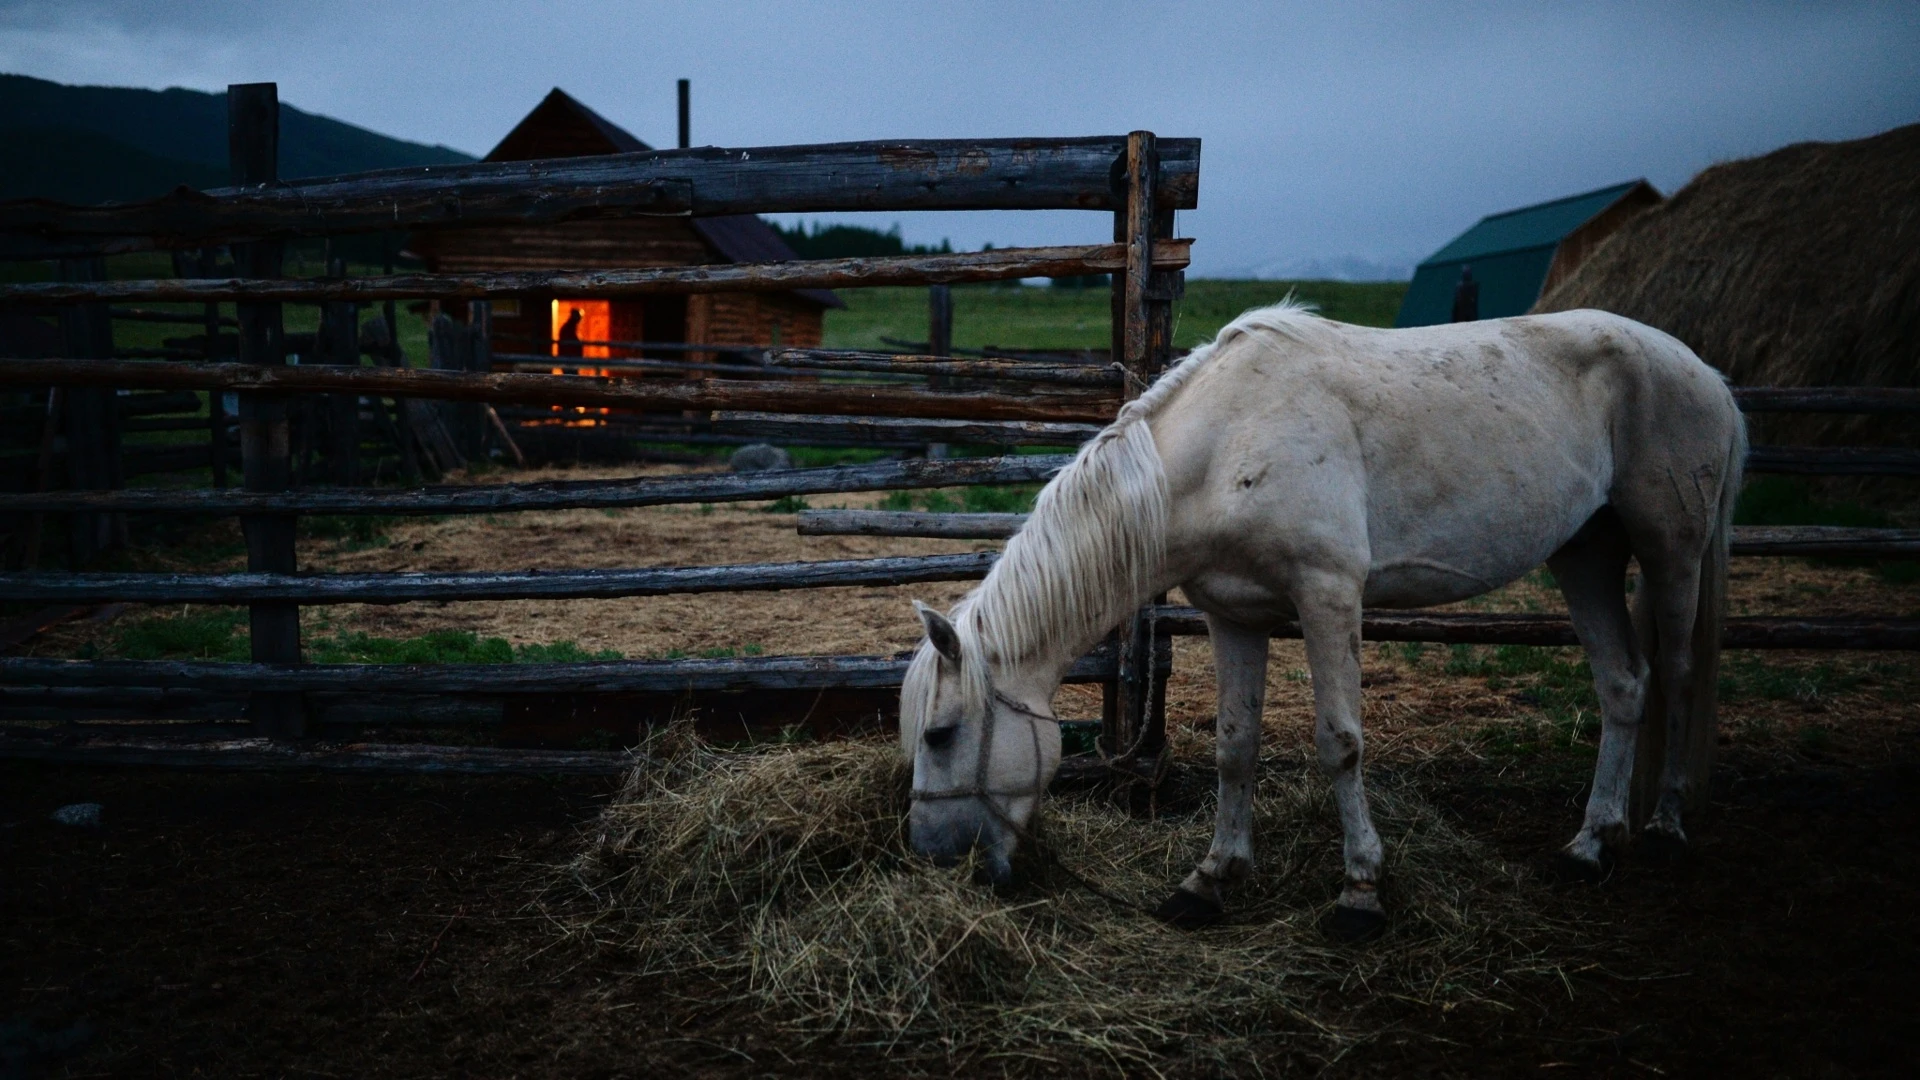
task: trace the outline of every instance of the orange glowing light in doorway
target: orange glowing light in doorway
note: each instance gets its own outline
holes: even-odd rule
[[[563,355],[560,343],[563,330],[571,320],[573,312],[580,311],[581,317],[573,337],[582,342],[606,342],[611,338],[611,309],[609,300],[554,300],[551,307],[551,331],[554,342],[553,356]],[[587,345],[582,347],[579,355],[591,358],[609,358],[610,352],[606,345]]]

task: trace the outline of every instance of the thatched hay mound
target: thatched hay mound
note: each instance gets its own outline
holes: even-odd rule
[[[1258,796],[1260,878],[1235,896],[1232,925],[1196,933],[1176,932],[1135,911],[1098,899],[1040,858],[1026,861],[1027,882],[1002,893],[974,883],[967,869],[939,870],[909,855],[902,838],[906,780],[891,746],[846,742],[741,753],[690,747],[636,771],[602,818],[597,838],[567,871],[596,901],[569,928],[631,957],[646,980],[699,977],[800,1039],[835,1038],[888,1047],[889,1058],[947,1067],[999,1057],[1094,1072],[1126,1071],[1133,1065],[1286,1058],[1325,1061],[1417,1010],[1518,996],[1526,985],[1554,985],[1579,930],[1553,923],[1551,896],[1445,820],[1405,785],[1377,784],[1374,807],[1389,848],[1387,892],[1395,920],[1387,938],[1363,948],[1332,947],[1316,929],[1340,881],[1340,830],[1324,784],[1303,761],[1267,771]],[[1204,851],[1211,833],[1211,807],[1149,821],[1090,796],[1050,800],[1043,834],[1060,862],[1121,896],[1156,902]]]
[[[1709,167],[1664,204],[1641,213],[1601,245],[1567,280],[1537,302],[1536,313],[1599,307],[1671,332],[1740,386],[1920,386],[1920,124],[1851,142],[1797,144],[1760,157]],[[1908,418],[1819,417],[1766,425],[1769,439],[1845,442],[1912,432]]]

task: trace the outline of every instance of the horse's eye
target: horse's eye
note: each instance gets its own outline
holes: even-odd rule
[[[924,741],[929,748],[936,750],[944,749],[951,744],[957,730],[956,724],[928,729],[924,735]]]

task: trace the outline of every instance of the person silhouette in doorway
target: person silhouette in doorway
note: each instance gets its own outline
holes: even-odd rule
[[[558,331],[558,355],[564,357],[580,357],[584,355],[580,339],[580,327],[584,317],[583,309],[573,308],[568,319]]]
[[[1479,289],[1478,284],[1473,278],[1470,266],[1463,266],[1461,275],[1454,294],[1451,318],[1451,322],[1465,322],[1478,320],[1478,301]]]

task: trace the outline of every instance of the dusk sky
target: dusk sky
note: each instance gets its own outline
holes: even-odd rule
[[[1399,275],[1483,214],[1643,176],[1669,194],[1704,166],[1808,139],[1851,139],[1920,120],[1920,3],[1555,4],[769,3],[707,4],[236,0],[0,0],[0,70],[73,83],[221,90],[228,82],[278,81],[283,102],[393,135],[483,154],[554,85],[656,146],[673,144],[675,78],[694,80],[694,143],[739,146],[887,138],[1117,134],[1138,128],[1204,140],[1200,209],[1181,215],[1179,233],[1196,237],[1195,273],[1211,276]],[[909,241],[1004,245],[1105,239],[1111,225],[1095,214],[878,214],[865,223],[900,226]]]

